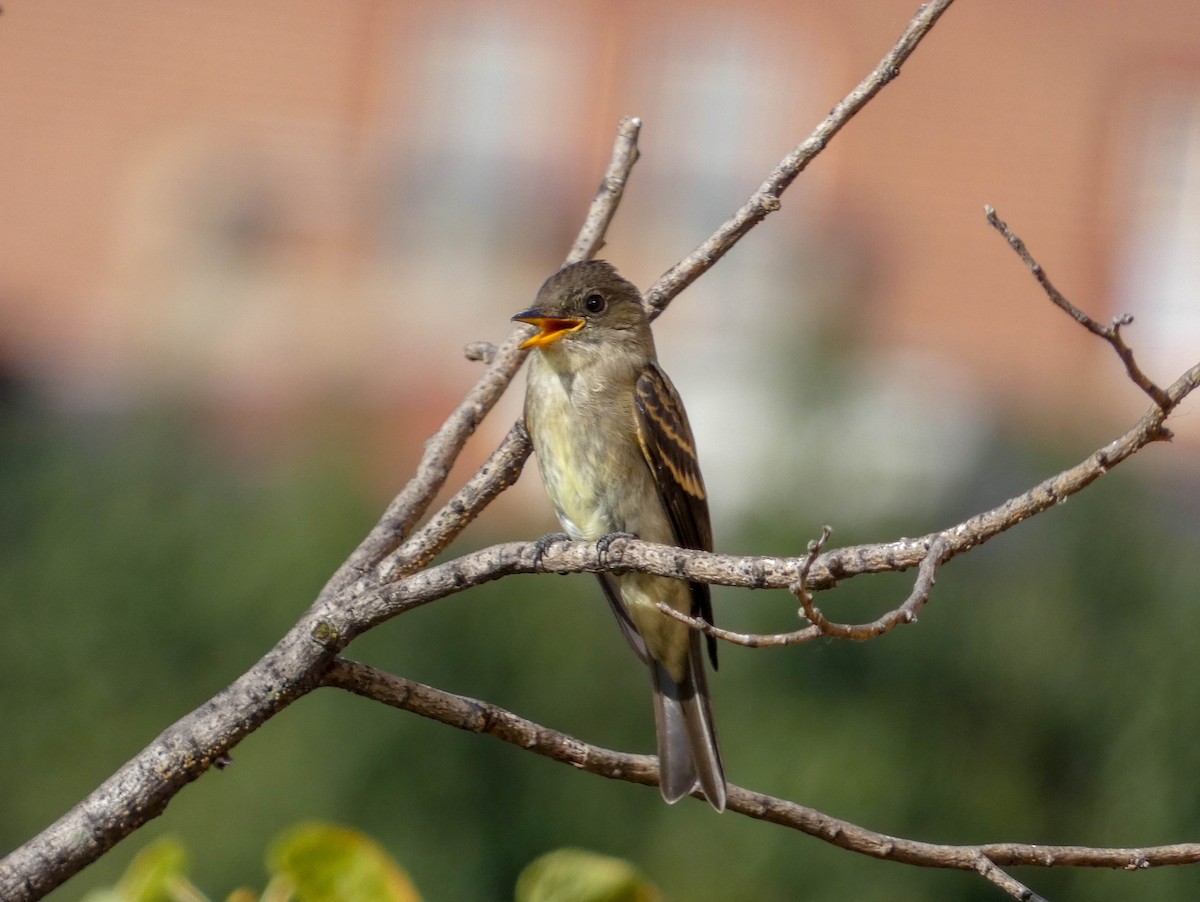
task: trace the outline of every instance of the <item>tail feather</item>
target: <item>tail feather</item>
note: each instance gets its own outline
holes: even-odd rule
[[[726,801],[726,780],[713,718],[703,655],[701,651],[701,633],[692,630],[691,635],[692,644],[689,660],[688,683],[693,691],[684,694],[684,719],[687,727],[692,755],[700,784],[706,798],[718,812],[724,811]]]
[[[698,641],[699,633],[693,632],[693,645],[689,659],[689,667],[683,683],[677,683],[658,661],[652,663],[660,777],[660,790],[667,803],[673,803],[699,788],[712,806],[719,812],[724,810],[726,801],[726,784],[712,717],[703,662]]]

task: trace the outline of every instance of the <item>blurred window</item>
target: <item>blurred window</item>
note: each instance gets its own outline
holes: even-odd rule
[[[1138,152],[1128,155],[1138,169],[1129,174],[1133,186],[1131,207],[1125,213],[1128,228],[1118,287],[1121,311],[1128,310],[1137,316],[1137,342],[1145,363],[1153,373],[1175,374],[1195,363],[1200,355],[1200,128],[1200,83],[1156,87],[1152,96],[1137,107],[1141,122],[1131,131],[1140,136]]]

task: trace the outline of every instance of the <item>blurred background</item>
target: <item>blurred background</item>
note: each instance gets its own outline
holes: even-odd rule
[[[642,153],[603,254],[643,288],[713,231],[888,50],[915,11],[915,0],[713,3],[523,2],[6,0],[0,26],[0,607],[6,630],[0,677],[0,851],[45,827],[170,724],[242,673],[294,621],[407,478],[426,438],[481,372],[460,350],[471,340],[499,341],[570,246],[625,114],[643,118]],[[1200,358],[1200,18],[1188,0],[961,3],[953,7],[893,82],[798,179],[774,214],[657,320],[660,356],[689,405],[710,490],[719,551],[796,554],[829,522],[837,544],[920,535],[1001,503],[1123,433],[1148,406],[1109,349],[1056,310],[982,215],[987,202],[1025,238],[1060,289],[1098,318],[1135,313],[1127,335],[1145,369],[1164,386]],[[919,625],[864,645],[828,643],[783,650],[724,649],[715,702],[730,779],[889,833],[940,842],[1018,841],[1127,846],[1190,840],[1199,833],[1200,423],[1194,399],[1172,420],[1177,442],[1151,447],[1080,496],[946,567]],[[154,836],[173,833],[192,851],[194,879],[214,897],[265,883],[264,848],[284,826],[315,817],[366,830],[405,866],[428,900],[509,899],[518,870],[545,850],[572,844],[632,860],[673,899],[996,899],[980,878],[869,861],[803,836],[689,803],[666,808],[655,791],[599,780],[495,743],[328,690],[303,699],[234,749],[235,764],[183,791],[164,814],[51,897],[69,901],[113,879]],[[414,612],[355,642],[350,655],[618,749],[653,749],[650,689],[589,577],[507,579]],[[1053,899],[1195,899],[1200,870],[1046,873],[1020,874]],[[556,529],[533,467],[451,552]],[[716,590],[718,620],[738,630],[787,631],[798,624],[789,595]],[[909,578],[858,579],[819,600],[838,619],[870,618],[905,597]],[[519,382],[473,440],[455,479],[483,458],[520,412]]]

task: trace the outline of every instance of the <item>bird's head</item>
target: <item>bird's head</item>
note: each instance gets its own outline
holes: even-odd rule
[[[539,330],[520,345],[521,349],[534,348],[545,349],[565,340],[576,346],[597,345],[616,342],[642,346],[649,338],[649,321],[642,304],[641,294],[634,285],[619,275],[612,265],[602,260],[589,260],[568,265],[549,277],[539,290],[533,307],[512,317],[515,321],[533,325]]]

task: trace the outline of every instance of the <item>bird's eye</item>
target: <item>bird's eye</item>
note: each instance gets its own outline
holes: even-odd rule
[[[592,293],[587,296],[584,303],[586,310],[590,313],[596,314],[602,312],[606,306],[606,300],[600,293]]]

